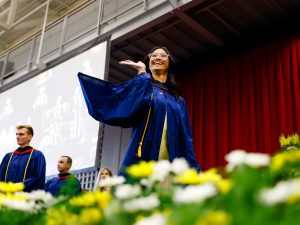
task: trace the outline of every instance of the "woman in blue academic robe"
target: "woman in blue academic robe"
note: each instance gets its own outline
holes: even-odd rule
[[[189,116],[185,100],[179,96],[171,69],[173,62],[172,56],[166,47],[156,47],[147,56],[145,62],[134,62],[130,60],[121,61],[120,64],[128,66],[137,70],[139,75],[125,83],[119,85],[115,85],[81,73],[78,74],[84,96],[90,115],[99,121],[114,126],[129,127],[133,128],[132,137],[127,152],[123,161],[122,168],[129,166],[141,160],[145,161],[166,159],[172,161],[176,158],[185,158],[189,163],[193,167],[200,171],[199,163],[196,160],[193,145]],[[148,67],[149,72],[146,72],[146,64]]]

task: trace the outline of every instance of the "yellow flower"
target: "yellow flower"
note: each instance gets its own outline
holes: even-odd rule
[[[77,213],[68,211],[67,206],[63,205],[58,208],[50,208],[47,213],[47,225],[90,225],[97,224],[101,221],[102,217],[102,213],[100,208],[97,208],[99,203],[102,207],[107,204],[110,195],[103,193],[99,192],[95,194],[91,193],[87,193],[81,196],[79,196],[70,200],[71,205],[76,206],[85,207],[87,208],[82,208],[79,214]],[[84,199],[88,201],[88,204],[83,204]],[[94,201],[90,201],[92,197],[94,197]],[[94,207],[89,207],[92,203]]]
[[[224,194],[228,193],[231,189],[233,185],[232,181],[228,179],[223,179],[221,180],[215,184],[220,192]]]
[[[291,143],[292,145],[296,145],[299,144],[299,137],[297,133],[294,134],[294,135],[290,137]]]
[[[70,213],[66,214],[62,214],[60,215],[64,215],[65,218],[60,219],[62,222],[59,224],[64,225],[81,225],[80,220],[80,219],[79,215],[73,213]]]
[[[294,191],[290,191],[290,194],[286,202],[286,203],[290,205],[295,203],[300,202],[300,191],[299,193],[300,187],[300,178],[296,178],[295,180],[294,178],[295,185],[296,183],[296,188],[294,188]]]
[[[97,208],[86,208],[82,210],[80,214],[80,224],[85,225],[90,225],[99,223],[101,221],[102,217],[101,211]]]
[[[291,150],[283,152],[278,154],[273,157],[270,166],[270,168],[275,171],[280,169],[284,166],[289,163],[293,163],[300,162],[300,153],[299,149],[294,149],[296,150]]]
[[[63,205],[58,208],[50,208],[47,212],[47,221],[46,225],[64,225],[68,223],[70,221],[76,221],[77,219],[76,215],[69,213],[65,205]]]
[[[8,194],[2,193],[0,193],[0,206],[4,204],[4,202],[11,201],[16,201],[23,202],[28,200],[28,198],[26,196],[22,195],[16,195],[12,193],[6,193]]]
[[[18,195],[11,193],[7,193],[6,195],[6,199],[20,201],[24,201],[28,200],[28,197],[27,196],[23,194],[24,195],[19,194],[21,195],[18,194]]]
[[[199,175],[196,169],[192,168],[191,168],[177,176],[176,178],[175,176],[175,180],[177,183],[184,184],[198,184],[203,183],[203,180]]]
[[[296,203],[300,201],[300,196],[298,195],[294,195],[290,196],[287,200],[287,204],[292,204]]]
[[[209,170],[204,172],[199,175],[201,179],[201,183],[213,183],[218,189],[221,193],[226,193],[230,190],[232,186],[232,182],[231,181],[227,179],[223,179],[221,175],[219,174],[215,168],[213,168]]]
[[[283,154],[278,154],[276,155],[272,158],[272,160],[270,166],[271,170],[275,170],[274,171],[278,170],[283,167],[284,163],[285,163],[285,159]]]
[[[127,172],[130,176],[138,178],[145,178],[150,176],[151,175],[152,175],[154,168],[154,161],[147,162],[143,161],[142,160],[139,164],[131,165],[131,166],[127,168]]]
[[[108,204],[111,196],[109,194],[98,191],[96,192],[88,192],[83,194],[83,195],[70,199],[70,204],[74,206],[82,207],[86,207],[97,206],[102,209],[106,207]]]
[[[226,193],[230,190],[232,186],[232,182],[230,180],[224,179],[223,179],[221,175],[216,172],[218,171],[214,168],[199,174],[198,173],[194,168],[192,168],[183,173],[176,177],[175,178],[175,182],[182,184],[196,184],[211,183],[215,185],[221,193]]]
[[[199,175],[202,181],[202,183],[208,183],[206,182],[216,183],[220,181],[221,179],[222,181],[222,179],[221,175],[218,174],[216,169],[211,169],[209,170],[204,172]]]
[[[291,145],[290,144],[290,139],[289,138],[285,138],[285,137],[282,133],[279,138],[280,146],[283,147]]]
[[[74,206],[83,207],[87,207],[94,206],[96,203],[96,199],[94,197],[93,193],[89,192],[87,192],[80,196],[72,198],[71,200],[70,198],[70,204]]]
[[[232,219],[230,215],[230,214],[227,213],[222,211],[210,211],[205,214],[197,221],[196,225],[228,225],[232,224]]]
[[[96,192],[94,192],[94,196],[96,200],[97,204],[97,206],[101,209],[102,209],[106,208],[109,203],[110,199],[111,199],[111,195],[107,193],[98,191]]]
[[[294,135],[290,136],[289,135],[286,139],[285,137],[282,133],[279,138],[280,146],[283,147],[292,146],[290,145],[294,146],[292,145],[298,145],[299,143],[299,136],[296,132]]]
[[[3,192],[7,193],[12,192],[18,192],[23,190],[25,186],[24,185],[23,183],[17,183],[7,182],[9,183],[4,182],[0,182],[0,191]]]

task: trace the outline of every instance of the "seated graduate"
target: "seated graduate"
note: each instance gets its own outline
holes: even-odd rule
[[[59,173],[57,177],[55,177],[48,181],[45,185],[45,190],[46,192],[50,192],[53,196],[57,196],[62,195],[71,196],[79,194],[82,191],[80,181],[73,175],[69,173],[69,171],[72,165],[72,158],[68,156],[61,156],[59,160],[58,159],[57,168]]]
[[[109,193],[111,192],[111,188],[113,187],[109,186],[101,187],[99,185],[101,180],[103,180],[107,178],[108,177],[112,177],[113,175],[112,171],[108,168],[105,167],[101,168],[98,174],[97,178],[95,182],[94,189],[94,191],[100,190],[102,192]]]

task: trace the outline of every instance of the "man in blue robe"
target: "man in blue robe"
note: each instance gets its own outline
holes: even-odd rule
[[[105,81],[80,73],[78,74],[80,83],[89,113],[95,119],[109,125],[133,128],[132,137],[122,165],[122,169],[136,163],[141,160],[147,161],[165,159],[172,161],[176,158],[184,158],[189,162],[190,166],[195,168],[200,172],[200,167],[196,159],[193,146],[192,135],[186,103],[183,98],[179,96],[173,91],[172,74],[170,68],[173,61],[170,52],[164,47],[157,47],[148,56],[148,63],[151,73],[147,73],[145,64],[141,62],[134,62],[130,60],[121,61],[120,63],[131,67],[138,70],[138,76],[131,80],[119,85],[115,85]]]
[[[80,181],[73,175],[69,173],[69,171],[72,165],[72,158],[68,156],[61,156],[57,164],[57,168],[59,172],[58,176],[53,178],[46,183],[45,187],[45,191],[50,193],[54,196],[64,195],[71,196],[79,194],[82,191]]]
[[[15,127],[17,128],[16,137],[19,148],[12,152],[5,155],[1,163],[0,168],[0,180],[6,182],[11,182],[16,183],[23,182],[25,186],[24,191],[29,192],[33,190],[44,189],[46,164],[45,157],[41,151],[37,150],[30,146],[30,142],[33,136],[33,130],[31,126],[27,125],[22,125]]]

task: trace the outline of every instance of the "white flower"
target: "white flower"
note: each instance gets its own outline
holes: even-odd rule
[[[189,165],[186,160],[187,159],[181,158],[177,158],[175,159],[174,159],[171,165],[171,170],[177,175],[182,173],[189,169]]]
[[[155,214],[143,219],[135,223],[134,225],[167,225],[167,221],[166,217],[161,214]]]
[[[267,154],[259,153],[248,153],[246,157],[245,162],[246,164],[251,166],[254,167],[263,167],[269,165],[270,161],[271,161],[271,157]]]
[[[247,154],[244,150],[235,150],[233,151],[232,151],[228,154],[225,156],[226,161],[231,165],[235,166],[245,162],[245,161]]]
[[[160,202],[158,198],[155,194],[153,194],[151,195],[146,197],[142,197],[131,200],[124,203],[124,210],[128,212],[133,212],[141,210],[146,211],[154,209],[154,208],[159,206]]]
[[[108,177],[102,180],[100,180],[99,185],[101,187],[113,186],[121,184],[125,182],[125,178],[122,176],[114,176],[112,177]]]
[[[152,180],[148,179],[141,179],[140,183],[143,187],[144,186],[148,188],[152,188],[154,183],[153,182]]]
[[[117,187],[115,192],[115,196],[120,199],[127,199],[132,198],[138,196],[141,192],[141,187],[137,185],[133,185],[126,184],[118,186]]]
[[[171,163],[169,161],[165,160],[160,160],[154,164],[154,170],[152,174],[149,178],[152,181],[161,181],[165,180],[165,179],[169,174],[171,170]]]
[[[38,200],[44,201],[45,202],[49,201],[53,199],[53,196],[49,193],[48,193],[43,190],[36,190],[28,193],[26,192],[19,192],[15,194],[18,195],[24,196],[28,199],[37,201]]]
[[[260,198],[264,203],[268,205],[272,205],[285,202],[286,201],[292,196],[296,196],[300,197],[300,179],[298,178],[299,179],[294,179],[287,181],[283,182],[279,182],[274,188],[264,189],[262,190],[260,194]]]
[[[228,163],[228,164],[226,167],[227,170],[230,171],[235,167],[242,164],[246,164],[252,167],[261,167],[266,166],[270,163],[271,159],[269,155],[268,154],[258,153],[248,153],[243,150],[234,150],[225,156],[225,158]]]
[[[43,207],[45,208],[49,208],[61,200],[58,198],[54,198],[50,193],[46,192],[43,190],[34,190],[34,191],[27,193],[29,192],[16,192],[15,195],[18,196],[22,196],[29,200],[35,201],[36,203],[36,209],[39,209]]]
[[[194,186],[188,186],[185,188],[181,189],[177,189],[175,193],[173,198],[174,200],[174,202],[181,203],[201,202],[207,199],[216,195],[217,194],[217,190],[215,186],[213,184],[209,183],[205,183],[205,184]]]
[[[287,150],[290,150],[299,149],[295,146],[291,146],[287,147]]]
[[[36,210],[37,208],[37,206],[34,201],[26,201],[10,200],[6,199],[3,201],[3,205],[11,209],[13,209],[23,211],[31,212]]]

